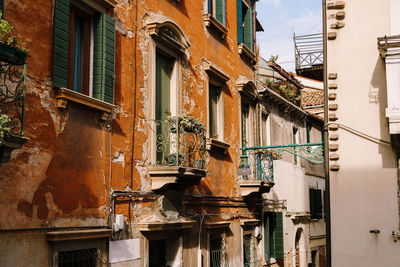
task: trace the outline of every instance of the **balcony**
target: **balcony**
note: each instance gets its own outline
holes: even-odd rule
[[[165,120],[156,120],[149,122],[153,133],[153,147],[154,145],[153,165],[148,168],[152,181],[152,190],[157,190],[168,184],[173,184],[178,183],[182,185],[190,185],[197,184],[206,174],[206,142],[205,125],[197,120],[191,117],[185,115],[169,117]]]
[[[25,60],[27,53],[4,44],[5,43],[0,43],[0,163],[6,163],[10,160],[12,151],[16,149],[19,149],[29,140],[22,135],[24,135],[25,105],[26,68]]]
[[[274,185],[274,176],[273,163],[274,157],[272,153],[266,150],[247,148],[243,148],[242,151],[243,152],[238,172],[239,180],[241,191],[242,196],[247,196],[254,193],[258,193],[260,194],[264,193],[269,192],[270,188]]]

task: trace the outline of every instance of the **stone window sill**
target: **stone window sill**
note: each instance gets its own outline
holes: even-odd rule
[[[230,144],[226,143],[223,141],[217,140],[212,138],[208,138],[207,141],[207,149],[210,150],[214,147],[220,148],[226,151],[230,146]]]
[[[243,56],[249,60],[253,66],[256,62],[256,56],[244,43],[240,43],[239,46],[238,50],[239,54]]]
[[[115,106],[106,102],[102,101],[80,93],[74,91],[66,88],[60,88],[57,93],[56,97],[57,101],[57,107],[64,109],[68,106],[68,100],[79,104],[84,105],[93,109],[103,112],[102,119],[105,120],[111,115],[112,110]]]
[[[56,231],[48,232],[46,233],[46,237],[48,241],[56,241],[75,240],[80,239],[101,238],[106,238],[110,236],[111,230],[112,229],[108,229],[104,228],[105,229],[90,229],[84,230],[62,231]]]
[[[224,39],[225,38],[228,31],[229,30],[212,15],[210,14],[203,14],[203,20],[206,26],[207,27],[211,27],[215,29],[220,34],[222,39]]]

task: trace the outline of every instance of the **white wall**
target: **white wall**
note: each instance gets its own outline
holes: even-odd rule
[[[391,234],[392,230],[398,232],[399,220],[397,185],[397,168],[396,157],[392,150],[391,146],[376,143],[344,130],[340,129],[334,132],[339,134],[339,161],[334,163],[340,165],[340,171],[330,171],[331,193],[332,267],[356,266],[371,267],[382,266],[389,267],[399,266],[400,258],[400,242],[394,243]],[[338,77],[337,81],[328,81],[338,83],[337,99],[329,102],[338,104],[337,116],[339,123],[380,139],[390,140],[387,122],[385,116],[385,109],[387,105],[386,92],[385,66],[377,51],[377,38],[389,34],[389,0],[370,0],[366,1],[346,1],[345,14],[345,27],[337,31],[337,40],[328,41],[328,73],[337,73]],[[369,233],[370,229],[379,229],[381,233],[377,235]],[[335,20],[328,19],[328,26]],[[336,11],[328,11],[328,16]]]

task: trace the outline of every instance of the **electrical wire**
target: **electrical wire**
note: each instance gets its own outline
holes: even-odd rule
[[[338,125],[338,127],[343,129],[347,131],[369,140],[380,143],[383,143],[387,145],[391,145],[391,142],[375,137],[357,130],[348,126],[338,123],[328,123],[323,126],[324,131],[326,127],[330,125]]]

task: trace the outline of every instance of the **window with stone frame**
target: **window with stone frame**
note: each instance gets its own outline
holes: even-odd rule
[[[226,246],[226,234],[224,229],[214,229],[209,231],[208,236],[209,267],[228,267],[228,262]]]
[[[226,26],[226,0],[207,0],[207,10],[208,14],[212,15],[218,22],[225,26]]]
[[[100,5],[92,6],[85,1],[73,0],[55,0],[54,17],[53,66],[53,85],[58,88],[66,88],[79,93],[87,95],[112,104],[114,100],[115,27],[115,20],[107,15],[107,7]]]
[[[242,44],[242,43],[247,46],[246,47],[252,51],[254,50],[253,39],[253,8],[251,5],[250,1],[238,0],[237,1],[237,40],[238,44]]]

